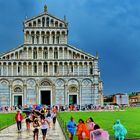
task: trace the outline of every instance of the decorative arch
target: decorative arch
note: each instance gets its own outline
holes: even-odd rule
[[[10,92],[9,81],[6,79],[1,79],[0,82],[0,106],[10,106]]]
[[[44,80],[41,80],[39,85],[44,87],[45,86],[52,86],[53,84],[51,80],[47,79],[42,79]]]
[[[94,94],[93,96],[93,91],[92,87],[93,83],[90,79],[86,78],[87,79],[83,79],[81,86],[82,84],[81,89],[81,105],[89,104],[93,104],[93,98]]]
[[[28,79],[27,82],[27,87],[26,100],[26,104],[28,105],[32,104],[36,104],[36,99],[37,95],[36,88],[36,81],[33,79]]]
[[[65,104],[64,100],[65,102],[65,83],[64,79],[60,78],[58,79],[57,79],[55,83],[56,89],[56,104],[63,105]]]
[[[23,91],[22,87],[19,85],[14,87],[14,92],[17,93],[22,93]]]
[[[73,78],[72,78],[68,80],[68,85],[72,84],[79,85],[80,83],[77,79]]]

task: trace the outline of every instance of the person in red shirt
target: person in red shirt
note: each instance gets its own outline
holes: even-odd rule
[[[15,119],[17,123],[17,128],[20,133],[21,129],[22,116],[19,110],[18,110],[16,114]]]

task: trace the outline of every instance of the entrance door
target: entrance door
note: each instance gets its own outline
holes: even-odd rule
[[[14,96],[14,106],[22,106],[22,96],[21,95],[18,95]]]
[[[51,105],[51,95],[50,91],[41,91],[41,94],[40,103],[44,105]]]
[[[77,95],[69,95],[69,104],[72,105],[77,104]]]

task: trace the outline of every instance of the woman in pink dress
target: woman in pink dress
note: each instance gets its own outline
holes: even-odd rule
[[[95,123],[94,122],[92,118],[93,117],[91,117],[87,119],[86,124],[87,127],[89,131],[89,133],[94,130]]]

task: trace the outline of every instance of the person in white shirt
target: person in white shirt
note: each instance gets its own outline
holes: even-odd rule
[[[42,136],[43,140],[47,139],[46,138],[47,130],[49,127],[49,123],[47,119],[45,119],[45,116],[42,116],[41,119],[40,123],[41,123]]]

